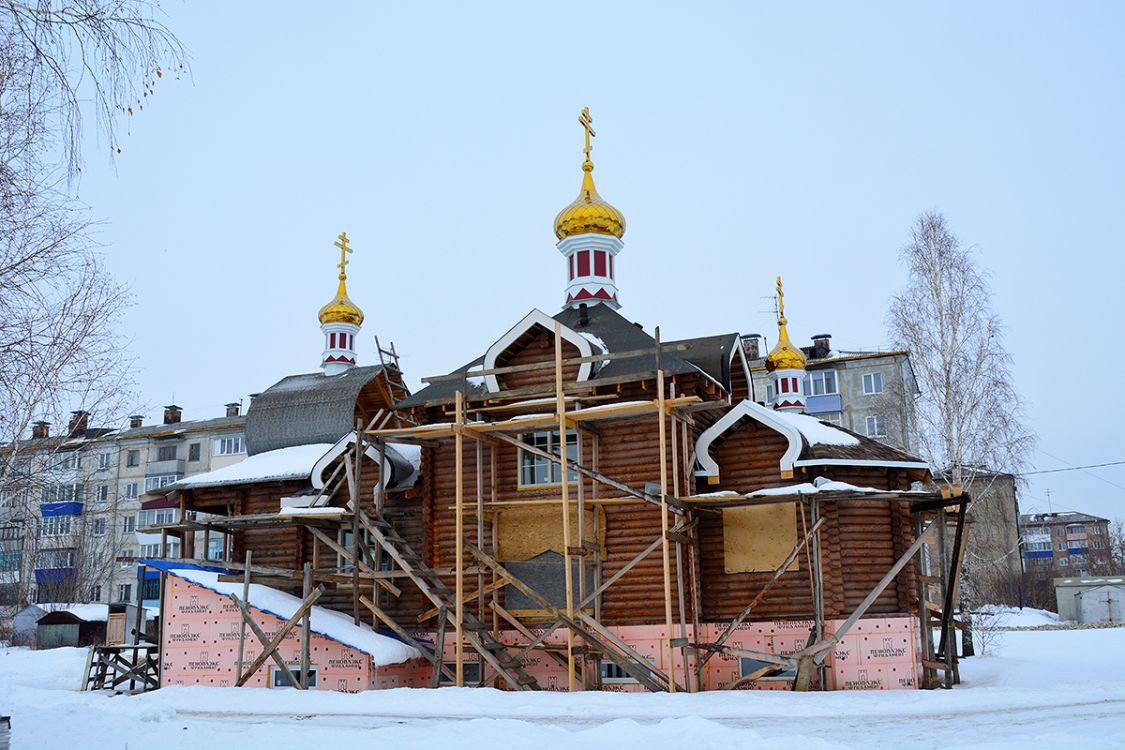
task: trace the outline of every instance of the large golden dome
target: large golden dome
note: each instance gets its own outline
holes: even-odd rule
[[[352,302],[348,296],[345,283],[346,277],[341,273],[337,294],[332,300],[319,310],[319,320],[322,325],[328,323],[346,323],[360,326],[365,318],[361,309]]]
[[[555,220],[555,233],[560,240],[572,235],[590,233],[613,235],[619,239],[623,237],[625,230],[625,219],[622,213],[600,197],[595,187],[592,175],[594,164],[587,158],[582,167],[584,175],[580,192],[576,200],[559,212]]]
[[[777,277],[777,288],[779,307],[779,315],[778,320],[779,334],[778,342],[766,358],[765,367],[769,371],[792,369],[804,369],[806,362],[806,358],[803,352],[791,343],[787,333],[787,320],[784,314],[784,296],[780,277]]]

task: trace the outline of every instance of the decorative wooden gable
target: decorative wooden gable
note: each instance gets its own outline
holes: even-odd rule
[[[556,321],[538,309],[534,309],[510,330],[488,348],[484,358],[483,368],[487,370],[496,368],[553,361],[554,357],[554,333]],[[555,381],[551,367],[537,370],[485,376],[487,387],[490,392]],[[595,353],[591,341],[567,326],[561,326],[561,335],[564,342],[562,355],[564,359],[590,356]],[[591,362],[568,366],[564,371],[564,379],[571,382],[588,380],[592,369]]]

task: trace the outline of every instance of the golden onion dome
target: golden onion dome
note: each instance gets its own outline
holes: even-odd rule
[[[806,362],[806,358],[803,352],[791,343],[787,331],[787,320],[784,314],[784,297],[781,278],[777,277],[777,290],[779,306],[778,315],[779,337],[777,343],[766,358],[765,366],[768,371],[791,369],[804,369]]]
[[[621,239],[625,232],[625,219],[622,213],[600,197],[595,187],[592,175],[594,164],[587,158],[582,166],[584,173],[581,189],[578,197],[558,214],[555,220],[555,234],[561,240],[572,235],[591,233],[608,234]]]
[[[346,276],[341,273],[337,294],[331,301],[319,310],[319,320],[321,324],[334,323],[346,323],[360,326],[365,318],[361,309],[352,302],[348,296],[345,282]]]

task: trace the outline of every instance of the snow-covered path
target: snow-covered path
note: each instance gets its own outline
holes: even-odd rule
[[[252,689],[174,688],[134,697],[76,693],[85,653],[71,648],[46,652],[0,651],[0,712],[13,714],[13,748],[235,748],[316,747],[359,743],[368,747],[421,748],[478,746],[509,748],[725,748],[904,748],[928,746],[1024,749],[1031,744],[1125,748],[1125,628],[1112,630],[1011,632],[1002,634],[995,656],[978,657],[962,662],[963,686],[951,691],[803,694],[749,692],[682,695],[513,693],[468,689],[380,691],[356,695]]]

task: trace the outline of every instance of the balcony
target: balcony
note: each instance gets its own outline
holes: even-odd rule
[[[817,414],[837,412],[842,411],[842,399],[840,394],[828,394],[824,395],[811,395],[806,397],[806,412],[810,414]]]
[[[185,470],[185,461],[182,459],[171,459],[169,460],[149,462],[146,467],[145,472],[146,477],[166,475],[183,475]]]

